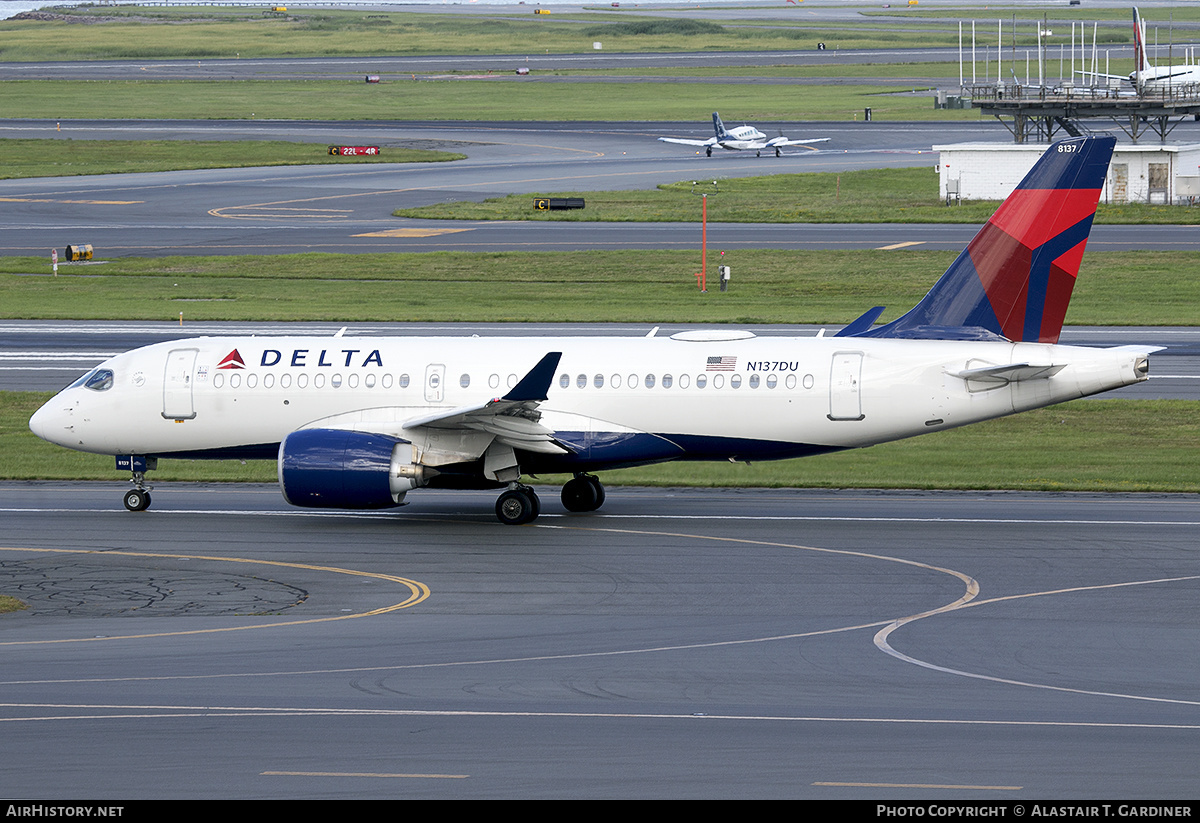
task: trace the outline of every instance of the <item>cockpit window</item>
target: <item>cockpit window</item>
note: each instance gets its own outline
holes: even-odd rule
[[[97,392],[105,391],[109,389],[113,386],[114,375],[111,369],[103,368],[98,368],[82,379],[84,387]]]

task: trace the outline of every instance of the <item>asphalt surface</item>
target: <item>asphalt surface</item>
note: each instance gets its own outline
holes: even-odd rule
[[[514,194],[651,188],[662,183],[809,171],[833,172],[887,167],[935,167],[934,144],[1005,139],[1004,128],[994,123],[807,123],[757,124],[792,137],[832,137],[830,143],[794,148],[782,157],[755,157],[753,152],[719,152],[709,159],[689,147],[658,142],[657,136],[705,136],[707,123],[506,123],[502,124],[249,122],[69,122],[1,121],[0,137],[57,137],[63,139],[282,139],[323,144],[417,145],[465,152],[469,159],[453,163],[260,168],[0,181],[0,255],[46,255],[69,244],[91,244],[98,258],[200,254],[275,254],[310,251],[346,253],[654,248],[694,249],[699,245],[699,206],[696,224],[408,220],[391,216],[399,208]],[[919,224],[709,224],[708,248],[859,249],[895,246],[960,250],[978,228],[973,225]],[[1193,226],[1099,226],[1092,231],[1091,249],[1196,249],[1200,244]],[[1199,123],[1177,128],[1180,139],[1200,130]]]
[[[603,514],[567,516],[547,488],[537,526],[504,528],[493,520],[491,494],[413,493],[411,506],[392,515],[312,514],[287,508],[275,488],[162,486],[145,514],[121,511],[117,484],[6,484],[0,486],[0,580],[32,608],[0,620],[0,707],[9,795],[42,798],[718,798],[1011,799],[1195,798],[1193,756],[1200,727],[1200,667],[1196,655],[1200,505],[1195,496],[612,489]]]

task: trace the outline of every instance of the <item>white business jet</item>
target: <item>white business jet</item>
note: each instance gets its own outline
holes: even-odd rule
[[[574,475],[562,488],[561,504],[572,513],[597,510],[606,497],[596,471],[678,460],[751,461],[821,454],[907,438],[1103,392],[1147,379],[1150,345],[1097,349],[1056,344],[1115,142],[1112,137],[1084,137],[1054,143],[917,307],[883,326],[874,325],[884,308],[875,307],[833,336],[765,337],[730,328],[633,338],[201,337],[152,345],[110,358],[49,400],[29,421],[40,438],[72,449],[116,456],[117,466],[133,473],[124,506],[138,512],[151,504],[144,473],[160,459],[255,458],[276,460],[283,496],[296,506],[372,510],[400,505],[409,491],[430,487],[503,489],[494,510],[503,524],[527,524],[540,514],[539,497],[521,480],[524,475],[560,472]]]
[[[757,156],[761,156],[762,150],[773,150],[777,158],[781,154],[780,149],[786,146],[827,142],[832,138],[821,138],[794,140],[781,136],[768,139],[766,135],[753,126],[744,125],[729,129],[725,128],[717,112],[712,114],[715,136],[706,140],[663,137],[657,138],[663,142],[705,147],[707,156],[711,156],[714,147],[730,150],[755,150]]]

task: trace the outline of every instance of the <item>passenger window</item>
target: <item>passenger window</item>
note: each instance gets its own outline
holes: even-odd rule
[[[618,374],[613,374],[610,379],[610,384],[612,388],[620,388],[621,384],[621,376]]]
[[[336,389],[341,387],[342,381],[342,376],[339,374],[334,374],[331,378],[331,387]]]
[[[673,380],[672,375],[668,374],[662,376],[662,381],[661,386],[665,389],[671,388],[673,384]]]
[[[696,381],[697,388],[702,389],[706,386],[707,382],[707,378],[705,374],[701,374],[697,376]]]
[[[570,377],[567,373],[563,373],[559,379],[560,388],[567,389],[570,384]],[[498,376],[493,374],[489,382],[492,388],[496,388],[498,385]]]
[[[646,388],[654,388],[656,381],[656,377],[652,374],[648,374],[645,378],[644,384]]]
[[[636,388],[638,385],[638,376],[634,374],[630,374],[628,378],[628,384],[629,388]]]
[[[777,384],[777,379],[776,375],[772,374],[767,376],[766,384],[769,389],[774,389]]]
[[[679,380],[679,385],[681,389],[685,389],[689,388],[690,384],[690,376],[686,374],[681,374]]]
[[[749,378],[748,384],[751,389],[755,389],[759,387],[760,381],[760,377],[756,374],[752,374]]]
[[[471,379],[469,374],[464,373],[460,377],[460,387],[465,389],[469,387]]]
[[[730,382],[731,388],[736,389],[740,387],[741,383],[741,376],[735,374],[730,377]]]
[[[587,384],[587,376],[584,374],[579,374],[576,380],[576,384],[578,388],[586,388]]]
[[[596,374],[594,377],[594,386],[597,388],[602,388],[604,385],[604,377],[600,374]]]

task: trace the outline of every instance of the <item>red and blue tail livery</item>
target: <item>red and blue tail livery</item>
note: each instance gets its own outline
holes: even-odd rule
[[[844,336],[932,339],[979,339],[1002,338],[1015,342],[1057,343],[1115,144],[1114,137],[1082,137],[1057,142],[1051,146],[920,303],[902,317],[874,330],[856,330]]]

